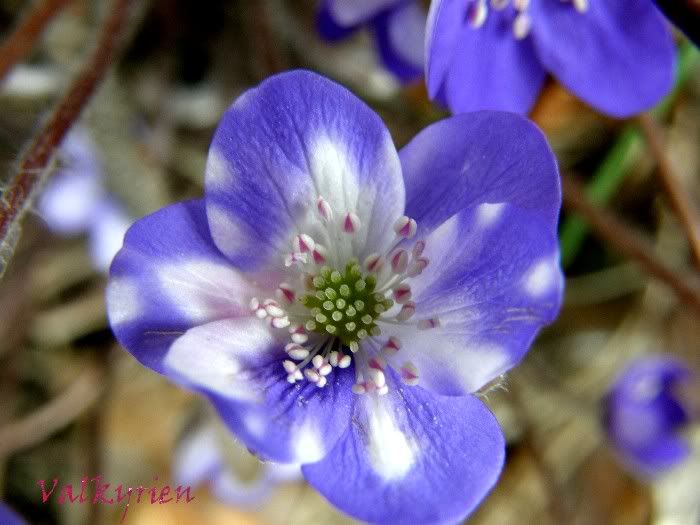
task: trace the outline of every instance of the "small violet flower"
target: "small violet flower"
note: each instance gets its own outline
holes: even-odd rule
[[[302,478],[299,465],[267,462],[260,465],[260,471],[254,480],[243,481],[228,462],[228,454],[225,447],[241,447],[236,442],[225,443],[214,425],[200,425],[186,434],[176,449],[173,471],[173,475],[177,484],[194,488],[203,485],[208,486],[213,496],[219,500],[230,505],[251,507],[262,504],[276,486],[282,483],[295,481]],[[244,450],[241,454],[248,454]]]
[[[322,0],[317,19],[318,30],[322,37],[329,41],[337,41],[350,35],[363,26],[369,27],[374,34],[377,48],[385,67],[401,81],[406,83],[420,79],[423,74],[426,14],[418,0]]]
[[[664,471],[682,462],[689,454],[689,445],[680,434],[680,430],[691,421],[692,414],[689,406],[684,403],[684,389],[690,385],[692,373],[688,367],[676,359],[668,356],[650,356],[635,361],[623,371],[614,383],[605,400],[605,426],[610,440],[623,461],[634,471],[644,475],[653,475]]]
[[[504,439],[495,417],[474,394],[520,361],[540,328],[555,319],[563,292],[555,228],[561,199],[556,161],[540,131],[518,115],[488,111],[453,117],[426,128],[398,153],[384,124],[374,112],[344,88],[311,72],[295,71],[274,76],[241,96],[226,112],[214,136],[207,162],[204,198],[172,205],[134,223],[113,263],[107,290],[108,315],[117,338],[141,363],[209,397],[226,424],[248,448],[264,460],[301,464],[304,477],[332,503],[352,516],[373,523],[452,523],[472,511],[497,481],[504,459]]]
[[[91,258],[94,266],[97,270],[106,272],[114,256],[121,246],[125,233],[132,221],[117,200],[108,193],[103,184],[103,169],[94,144],[87,133],[81,128],[70,132],[63,141],[58,154],[59,160],[59,167],[39,196],[37,204],[38,212],[52,232],[64,236],[72,236],[87,233]]]
[[[665,20],[651,0],[433,0],[428,17],[426,49],[426,80],[430,96],[446,105],[455,113],[484,109],[497,109],[526,113],[533,105],[548,73],[584,101],[603,113],[616,117],[626,117],[650,108],[671,89],[674,71],[674,47],[670,31]]]

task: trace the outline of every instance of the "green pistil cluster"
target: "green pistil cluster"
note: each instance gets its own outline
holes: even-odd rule
[[[312,291],[300,299],[301,303],[310,310],[313,319],[306,322],[306,329],[322,334],[328,334],[339,338],[342,343],[353,350],[357,349],[359,341],[370,335],[379,335],[380,331],[376,323],[378,317],[393,305],[393,301],[376,292],[376,277],[372,275],[363,275],[357,260],[352,260],[347,263],[343,272],[324,266],[309,284]]]

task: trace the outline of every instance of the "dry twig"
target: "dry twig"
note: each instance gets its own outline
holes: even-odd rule
[[[697,280],[695,276],[686,276],[680,275],[657,257],[651,244],[640,234],[627,226],[611,213],[594,205],[588,200],[580,183],[572,175],[562,174],[562,185],[564,205],[582,216],[589,224],[595,234],[610,245],[621,254],[637,262],[644,271],[667,284],[682,300],[695,308],[700,312],[700,290],[696,284]]]
[[[658,125],[649,115],[641,115],[638,120],[651,153],[656,162],[658,175],[671,204],[683,226],[689,241],[695,260],[696,266],[700,267],[700,215],[690,199],[678,178],[674,173],[668,158],[665,154]]]
[[[77,378],[69,388],[30,415],[6,425],[0,429],[0,458],[6,457],[11,454],[40,443],[57,431],[69,424],[82,414],[97,401],[101,394],[105,385],[104,371],[99,367],[94,365],[87,368]]]

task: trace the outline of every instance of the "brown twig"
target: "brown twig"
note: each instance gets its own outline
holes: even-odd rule
[[[103,370],[94,364],[81,373],[69,388],[37,410],[24,418],[6,425],[0,429],[0,459],[13,453],[36,445],[73,421],[95,403],[101,394],[105,383]]]
[[[700,268],[700,215],[690,199],[678,178],[674,173],[672,167],[664,150],[658,124],[648,115],[641,115],[638,119],[650,151],[656,162],[658,174],[664,189],[672,206],[681,222],[688,238],[695,261],[696,266]]]
[[[682,300],[700,311],[700,289],[694,284],[690,284],[691,279],[696,284],[696,276],[691,277],[680,275],[670,268],[655,255],[653,247],[643,236],[623,223],[611,213],[592,204],[585,195],[584,189],[574,176],[562,173],[562,186],[564,203],[566,207],[580,214],[589,224],[595,234],[625,256],[637,262],[644,271],[667,284]]]
[[[130,0],[114,0],[111,11],[102,25],[94,50],[63,98],[59,100],[50,116],[22,155],[17,172],[10,181],[0,203],[0,246],[11,236],[16,236],[18,231],[17,225],[30,205],[33,192],[44,177],[56,149],[85,106],[116,55],[121,34],[128,16]],[[5,265],[0,264],[0,277]]]
[[[0,46],[0,82],[14,66],[14,65],[29,53],[37,39],[45,27],[64,6],[68,0],[38,0],[27,15],[23,17],[14,30]]]

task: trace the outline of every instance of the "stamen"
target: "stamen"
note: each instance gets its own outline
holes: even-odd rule
[[[384,263],[384,260],[382,256],[376,253],[373,253],[366,258],[364,262],[364,268],[369,272],[378,272],[382,267]]]
[[[324,221],[328,222],[332,219],[333,215],[332,210],[329,204],[323,197],[319,197],[317,201],[317,209],[321,217]]]
[[[400,374],[402,381],[406,384],[410,386],[415,386],[419,381],[419,377],[417,368],[409,361],[407,361],[401,366],[400,370]]]
[[[434,328],[441,326],[439,320],[436,316],[435,318],[431,318],[418,321],[417,326],[419,330],[426,330]]]
[[[407,272],[407,276],[411,278],[421,274],[428,265],[429,263],[429,259],[420,257],[413,260],[408,267]]]
[[[467,21],[474,29],[482,27],[486,20],[488,13],[488,8],[486,4],[485,0],[475,0],[469,7],[467,11]]]
[[[315,241],[309,235],[305,234],[300,234],[295,237],[293,244],[294,251],[297,253],[305,253],[313,251],[315,245]]]
[[[499,11],[505,9],[508,5],[510,1],[511,0],[491,0],[490,4],[492,8]]]
[[[412,294],[410,285],[406,283],[402,283],[395,288],[393,292],[393,296],[395,301],[399,304],[404,304],[408,302],[411,298]]]
[[[406,270],[408,262],[408,255],[406,251],[402,249],[398,249],[392,254],[390,258],[392,270],[394,273],[399,274],[403,273]]]
[[[403,305],[400,311],[396,316],[396,320],[401,322],[406,321],[412,317],[415,313],[416,309],[416,304],[412,300]]]
[[[296,296],[293,288],[287,283],[284,282],[279,284],[278,288],[276,291],[276,295],[279,300],[284,302],[290,304],[294,303]]]
[[[513,23],[513,33],[516,39],[521,40],[528,36],[531,28],[531,20],[528,14],[524,12],[520,12],[516,17]]]
[[[417,224],[415,220],[410,218],[406,216],[403,216],[398,219],[394,225],[394,230],[397,236],[404,238],[410,238],[414,236],[417,230]]]
[[[588,11],[589,7],[589,1],[587,0],[573,0],[573,5],[576,10],[581,13],[584,13]]]
[[[312,252],[312,256],[315,263],[320,265],[326,262],[327,250],[324,246],[320,244],[316,244]]]
[[[395,354],[401,349],[401,344],[397,337],[391,336],[387,341],[382,348],[383,354],[390,356]]]
[[[344,232],[349,234],[353,234],[359,230],[361,225],[359,217],[353,213],[346,213],[343,223],[343,228]]]
[[[413,257],[415,258],[419,258],[422,254],[426,246],[426,244],[425,240],[418,240],[414,245],[412,252]]]
[[[520,12],[523,12],[527,10],[529,6],[530,2],[530,0],[513,0],[513,5],[516,10]]]

